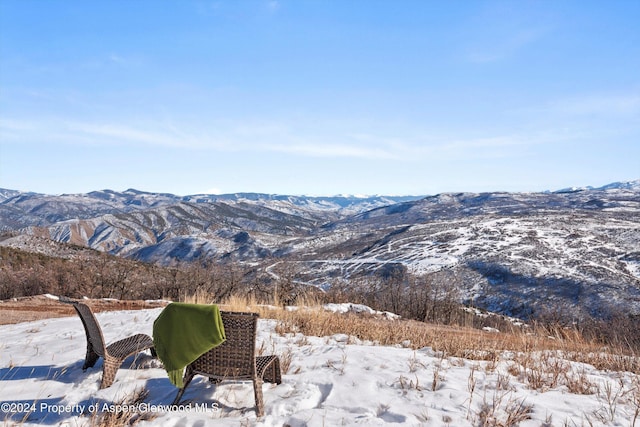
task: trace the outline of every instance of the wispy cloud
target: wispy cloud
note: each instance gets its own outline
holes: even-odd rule
[[[94,146],[101,145],[143,144],[150,145],[181,146],[194,145],[194,141],[187,137],[166,129],[153,130],[122,124],[104,122],[100,123],[96,122],[68,121],[51,118],[36,120],[25,120],[10,118],[0,119],[0,133],[6,143],[65,143]]]
[[[148,126],[109,122],[42,120],[37,122],[3,118],[0,122],[0,132],[10,142],[28,142],[40,143],[45,141],[86,145],[132,145],[137,144],[201,150],[213,150],[231,152],[274,152],[309,157],[326,157],[371,159],[398,158],[397,154],[385,146],[380,146],[380,141],[367,141],[363,143],[354,138],[328,133],[326,137],[342,142],[332,143],[319,142],[317,135],[310,135],[308,131],[296,132],[289,126],[280,122],[259,121],[240,123],[227,121],[214,123],[207,127],[190,126],[173,122],[154,123]],[[379,146],[371,146],[374,142]]]
[[[133,146],[138,145],[235,153],[275,153],[299,157],[374,160],[415,163],[425,161],[454,161],[458,159],[475,159],[520,157],[534,146],[556,142],[568,138],[567,133],[548,126],[544,131],[532,132],[512,127],[490,130],[474,130],[473,135],[468,132],[449,130],[441,132],[413,123],[392,124],[378,123],[368,125],[332,121],[323,123],[319,120],[213,120],[209,122],[186,122],[166,117],[154,120],[150,118],[134,123],[127,119],[107,121],[78,120],[74,121],[50,119],[33,121],[4,118],[0,121],[0,131],[7,142],[17,142],[71,144],[93,146]],[[619,103],[633,110],[635,103],[629,101]]]
[[[489,137],[484,137],[465,139],[454,139],[439,146],[439,149],[444,150],[475,150],[501,148],[504,148],[516,146],[528,145],[531,141],[524,140],[519,136],[487,136]]]
[[[457,155],[474,156],[481,152],[486,156],[489,150],[500,150],[523,142],[510,137],[460,138],[454,135],[436,136],[426,131],[407,132],[391,136],[393,130],[382,130],[378,133],[346,132],[334,129],[298,128],[282,122],[259,121],[240,123],[233,122],[215,123],[206,128],[171,122],[150,124],[146,126],[109,122],[46,120],[35,122],[5,118],[0,121],[0,131],[8,142],[40,142],[67,143],[96,146],[148,145],[201,150],[213,150],[229,152],[251,152],[278,153],[311,158],[343,158],[369,160],[400,160],[411,161],[427,157],[448,157]]]
[[[514,55],[519,51],[534,43],[546,35],[549,30],[542,28],[532,28],[528,29],[522,29],[516,30],[512,33],[493,39],[486,40],[481,43],[471,48],[467,54],[467,58],[470,62],[477,63],[489,63],[499,61]]]
[[[0,118],[0,129],[3,133],[6,132],[19,132],[30,131],[34,129],[35,125],[33,122],[27,121],[8,118]]]
[[[173,121],[156,125],[154,131],[147,128],[108,123],[75,122],[66,124],[66,132],[76,140],[90,140],[95,142],[132,143],[196,149],[218,150],[232,152],[267,152],[282,153],[306,157],[322,157],[372,159],[397,159],[406,155],[406,149],[399,150],[383,138],[355,136],[329,130],[323,131],[321,136],[308,129],[296,129],[293,125],[278,121],[257,120],[239,123],[232,121],[221,121],[210,124],[206,127],[177,124]]]
[[[383,148],[370,148],[351,145],[327,144],[315,144],[303,143],[301,144],[271,144],[262,146],[263,150],[313,157],[359,158],[362,159],[396,159],[400,157],[395,153]]]
[[[124,57],[114,53],[110,53],[108,57],[109,61],[119,64],[124,64],[128,62]]]
[[[590,95],[556,100],[548,104],[548,110],[555,113],[570,115],[604,115],[609,116],[613,115],[620,116],[640,115],[640,94],[635,93],[629,94],[610,94]]]
[[[105,69],[129,69],[138,67],[144,64],[144,61],[138,56],[130,56],[124,55],[114,52],[108,53],[100,53],[86,58],[77,63],[69,63],[65,65],[69,72],[75,72],[84,70]]]
[[[158,145],[176,145],[177,141],[175,135],[160,132],[134,128],[125,125],[75,122],[71,122],[66,124],[66,129],[70,135],[74,135],[81,138],[99,138],[99,140],[110,140],[114,142],[129,143],[140,143]]]
[[[272,12],[272,13],[277,11],[281,6],[280,2],[277,0],[268,0],[267,2],[267,6],[268,10]]]
[[[465,56],[468,61],[475,63],[489,63],[504,60],[514,55],[545,38],[558,24],[546,7],[542,7],[536,2],[521,1],[517,3],[505,2],[492,2],[483,4],[477,14],[470,19],[460,31],[462,34],[466,34],[467,40],[465,51]]]

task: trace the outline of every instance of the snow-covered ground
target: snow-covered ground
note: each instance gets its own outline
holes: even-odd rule
[[[291,362],[281,385],[264,384],[265,416],[257,420],[253,409],[253,393],[250,383],[230,382],[214,386],[198,376],[183,397],[192,405],[171,412],[162,407],[172,402],[177,391],[157,361],[141,356],[130,369],[131,359],[119,370],[114,385],[98,391],[102,362],[85,372],[81,369],[85,353],[84,331],[78,316],[10,325],[0,326],[0,424],[81,426],[90,423],[105,410],[125,410],[119,403],[137,389],[149,390],[144,403],[130,409],[142,411],[153,418],[138,425],[203,426],[211,422],[225,426],[298,426],[379,425],[394,424],[436,426],[488,426],[507,425],[508,416],[526,412],[525,420],[511,425],[530,426],[640,426],[638,400],[640,383],[634,374],[600,371],[591,366],[567,362],[570,374],[590,385],[586,394],[574,394],[566,384],[534,390],[522,375],[514,375],[513,365],[519,360],[514,354],[505,353],[497,363],[444,357],[428,348],[417,349],[378,346],[341,335],[314,337],[298,335],[280,336],[274,331],[277,321],[266,319],[259,320],[258,346]],[[139,332],[151,334],[153,322],[162,309],[110,312],[97,314],[108,342]]]

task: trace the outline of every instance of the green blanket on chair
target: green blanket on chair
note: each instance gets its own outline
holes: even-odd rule
[[[179,303],[171,303],[163,310],[155,321],[153,327],[153,338],[156,354],[163,363],[171,382],[179,388],[183,388],[183,378],[184,368],[200,356],[216,346],[224,342],[226,338],[218,305],[210,305]]]

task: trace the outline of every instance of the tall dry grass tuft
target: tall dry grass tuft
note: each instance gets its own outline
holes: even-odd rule
[[[479,411],[471,417],[477,427],[516,427],[522,422],[531,419],[531,414],[533,411],[533,405],[527,404],[524,399],[520,400],[510,393],[500,393],[496,392],[491,400],[487,400],[486,396],[480,407]]]
[[[90,427],[117,427],[134,425],[142,421],[151,421],[156,418],[156,414],[149,412],[125,411],[106,411],[104,412],[98,412],[94,413],[89,421]],[[134,407],[139,405],[144,402],[149,393],[147,389],[136,389],[130,394],[125,396],[114,403],[115,407],[123,408],[124,407]]]
[[[185,292],[180,295],[179,301],[181,302],[193,304],[211,304],[216,303],[215,296],[208,292],[202,289],[198,289],[193,293],[187,293]]]
[[[185,294],[181,295],[180,302],[199,304],[218,304],[222,309],[227,311],[250,312],[255,312],[266,318],[278,318],[277,312],[288,309],[276,297],[270,300],[268,304],[256,299],[255,295],[251,294],[247,295],[233,294],[221,299],[215,295],[205,290],[199,289],[195,293]],[[298,298],[298,306],[308,309],[312,309],[319,308],[322,303],[316,296],[310,295],[305,295]]]

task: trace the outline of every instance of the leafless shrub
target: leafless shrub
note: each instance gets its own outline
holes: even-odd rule
[[[587,395],[596,393],[598,389],[596,385],[591,381],[589,379],[584,368],[577,371],[579,372],[571,371],[564,373],[564,382],[571,393]]]
[[[416,356],[415,351],[412,356],[408,359],[409,371],[412,373],[416,372],[419,369],[426,368],[426,366],[424,363],[420,362]]]
[[[419,391],[423,390],[419,382],[417,375],[415,377],[415,381],[404,376],[405,375],[400,375],[400,376],[397,381],[400,388],[402,390],[405,392],[409,390],[414,390]]]
[[[433,374],[432,385],[431,390],[434,391],[438,390],[440,386],[441,381],[443,380],[443,376],[441,376],[440,372],[440,368],[441,368],[439,364],[435,364],[433,370]]]
[[[510,390],[514,387],[511,384],[510,380],[510,376],[507,374],[500,374],[500,372],[497,376],[496,385],[496,389],[501,390]]]
[[[431,418],[429,414],[427,409],[425,408],[418,414],[414,414],[417,420],[422,423],[427,423]]]
[[[289,346],[288,348],[278,354],[278,356],[280,363],[280,367],[283,374],[285,374],[289,372],[293,359],[293,352],[292,350]]]
[[[500,394],[496,393],[490,401],[484,400],[474,418],[475,425],[479,427],[516,427],[522,422],[531,418],[531,413],[534,407],[525,403],[525,399],[520,400],[509,394]]]
[[[468,386],[468,390],[470,394],[469,398],[469,402],[467,412],[467,418],[470,417],[474,394],[477,384],[477,379],[475,375],[477,370],[477,365],[472,365],[471,367],[467,385]]]
[[[599,397],[604,401],[600,411],[598,413],[602,414],[604,419],[608,421],[614,421],[619,403],[621,402],[621,398],[625,392],[623,385],[615,386],[611,381],[607,381],[599,388],[598,393]]]

